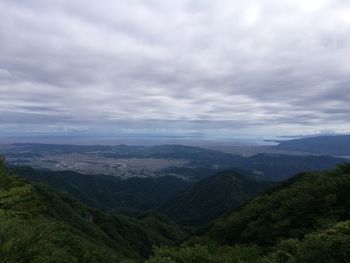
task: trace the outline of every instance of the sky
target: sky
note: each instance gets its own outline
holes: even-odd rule
[[[0,135],[76,135],[186,136],[217,138],[286,136],[297,134],[350,133],[350,0],[244,0],[96,0],[0,0]]]

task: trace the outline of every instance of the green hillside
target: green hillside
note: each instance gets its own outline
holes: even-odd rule
[[[240,205],[263,190],[272,185],[272,183],[257,182],[240,175],[234,171],[225,171],[196,183],[184,191],[180,193],[174,198],[164,204],[159,210],[179,223],[185,225],[195,225],[207,223],[217,218],[226,212]]]
[[[348,170],[349,166],[342,166],[335,170],[323,173],[306,173],[300,174],[287,181],[269,192],[256,198],[237,211],[217,222],[211,230],[209,234],[211,238],[222,242],[231,244],[238,243],[255,243],[263,246],[274,245],[279,239],[290,238],[301,238],[306,234],[325,227],[331,226],[340,221],[350,219],[350,175]]]
[[[126,259],[141,259],[150,253],[153,245],[170,245],[184,237],[183,232],[174,224],[165,218],[154,214],[146,215],[137,219],[124,216],[112,216],[90,208],[66,195],[42,185],[31,185],[10,174],[1,159],[0,164],[0,261],[10,263],[33,262],[121,262]]]
[[[102,175],[93,175],[83,174],[71,171],[59,171],[37,170],[30,167],[14,167],[15,172],[22,177],[31,182],[38,182],[46,184],[71,195],[90,206],[110,212],[123,212],[137,214],[151,209],[155,209],[175,194],[185,189],[190,184],[186,181],[172,176],[164,176],[157,178],[140,178],[136,177],[123,180],[117,177]]]
[[[152,212],[136,218],[118,215],[111,215],[89,207],[63,193],[57,192],[49,187],[41,184],[30,184],[16,177],[8,171],[1,160],[0,165],[0,262],[16,263],[34,262],[136,262],[159,263],[305,263],[313,262],[328,263],[350,262],[350,164],[340,166],[334,170],[326,172],[312,172],[299,174],[281,184],[264,191],[256,197],[237,208],[232,208],[250,197],[248,196],[263,190],[268,185],[261,185],[232,172],[226,172],[199,182],[184,192],[168,204],[169,213],[179,211],[198,220],[223,213],[224,216],[199,230],[185,242],[178,243],[186,237],[179,228],[165,217]],[[189,213],[195,210],[198,215]]]
[[[258,262],[263,263],[282,262],[287,263],[298,262],[307,263],[311,262],[330,263],[350,262],[350,164],[340,166],[336,169],[328,172],[318,173],[304,173],[296,176],[286,182],[255,198],[243,206],[217,221],[210,227],[203,229],[188,241],[176,248],[160,248],[155,251],[155,256],[148,261],[149,263],[162,262],[184,263],[188,262],[215,263]]]

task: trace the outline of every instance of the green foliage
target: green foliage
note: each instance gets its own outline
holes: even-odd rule
[[[332,171],[320,173],[308,173],[300,174],[262,194],[198,232],[196,236],[177,246],[179,240],[184,239],[184,233],[173,223],[163,216],[156,213],[151,213],[135,218],[119,215],[112,215],[90,208],[65,194],[57,192],[46,186],[29,184],[10,174],[0,158],[0,262],[11,263],[40,262],[112,262],[140,262],[151,254],[152,247],[156,246],[153,256],[145,262],[150,263],[305,263],[314,262],[327,263],[350,262],[350,165],[345,164]],[[213,193],[222,193],[224,197],[236,195],[223,187],[229,184],[242,186],[243,178],[224,176],[223,184],[217,188],[204,187],[200,188]],[[192,208],[197,211],[204,211],[198,202]],[[212,195],[219,196],[215,203],[224,202],[220,195]],[[203,194],[194,195],[194,200]],[[202,205],[210,210],[212,203],[208,206]]]
[[[296,239],[289,239],[283,240],[274,247],[266,248],[262,248],[255,245],[237,245],[233,246],[219,245],[210,241],[205,245],[201,244],[189,245],[185,243],[180,247],[171,248],[165,247],[155,249],[154,256],[149,259],[146,263],[241,263],[308,263],[312,262],[325,263],[345,263],[350,262],[350,221],[347,221],[339,223],[328,229],[313,232],[307,235],[300,241]]]
[[[312,262],[329,263],[346,263],[350,262],[350,166],[345,164],[332,171],[321,173],[306,173],[298,175],[284,183],[255,198],[243,206],[217,221],[214,225],[203,230],[177,248],[162,248],[156,249],[153,257],[149,259],[148,263],[162,262],[167,263],[225,262],[254,263],[308,263]]]
[[[270,249],[269,253],[262,258],[260,259],[261,263],[295,263],[296,261],[296,255],[300,246],[300,244],[299,240],[295,239],[289,239],[285,240],[282,240],[279,244],[274,247]]]
[[[27,220],[11,215],[6,215],[2,214],[0,222],[0,240],[1,262],[17,263],[26,262],[102,262],[117,262],[118,254],[110,248],[103,245],[99,245],[84,238],[65,225],[60,224],[41,217],[34,220]]]
[[[131,178],[123,180],[117,177],[111,176],[82,174],[71,171],[58,171],[36,170],[30,167],[17,167],[13,170],[21,177],[31,182],[42,183],[49,185],[61,191],[65,192],[81,201],[89,206],[109,212],[123,212],[129,214],[139,214],[151,209],[155,209],[175,194],[185,189],[188,185],[187,181],[171,176],[163,176],[159,178]]]
[[[284,240],[279,244],[271,249],[270,253],[262,259],[262,262],[281,263],[307,263],[311,262],[326,263],[336,263],[341,262],[343,263],[350,262],[350,221],[344,221],[346,222],[341,222],[328,229],[313,232],[307,235],[301,241],[295,240],[297,239]]]
[[[159,210],[183,225],[195,225],[207,223],[217,218],[226,212],[240,205],[268,187],[273,183],[257,182],[241,175],[234,171],[225,171],[203,180],[195,184],[188,189],[179,194],[173,199],[165,203]]]
[[[257,262],[260,256],[261,250],[254,246],[237,246],[233,247],[227,246],[219,246],[215,243],[211,243],[207,245],[195,245],[191,247],[187,246],[178,248],[156,248],[154,257],[145,262],[150,263],[217,263],[239,263],[243,262],[250,263]]]
[[[220,242],[227,244],[246,243],[244,244],[254,243],[261,246],[269,246],[277,244],[281,239],[296,238],[303,238],[305,234],[324,228],[331,226],[340,221],[350,219],[350,174],[342,168],[333,171],[321,173],[310,173],[300,174],[296,176],[280,186],[264,194],[259,196],[236,211],[218,221],[208,233],[211,238]]]
[[[141,259],[150,255],[153,245],[171,245],[184,237],[184,233],[173,223],[156,215],[146,215],[139,219],[116,215],[110,215],[90,208],[65,194],[57,192],[50,188],[42,185],[32,185],[22,181],[9,173],[1,160],[0,167],[0,262],[15,263],[30,262],[119,262],[128,259]]]
[[[299,249],[297,253],[297,262],[314,262],[325,263],[350,262],[350,221],[345,221],[347,222],[342,222],[329,229],[309,234],[305,238],[301,243]]]

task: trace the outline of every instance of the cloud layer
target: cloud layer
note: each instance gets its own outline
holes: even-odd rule
[[[0,5],[0,119],[1,133],[69,132],[114,133],[187,134],[202,134],[210,136],[233,136],[239,134],[283,135],[293,133],[310,133],[324,131],[349,132],[350,127],[350,3],[346,0],[302,0],[252,0],[242,1],[220,0],[216,1],[200,0],[104,0],[100,1],[84,0],[57,0],[53,1],[35,0],[1,0]]]

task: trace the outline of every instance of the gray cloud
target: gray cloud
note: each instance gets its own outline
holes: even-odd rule
[[[350,132],[350,106],[349,102],[350,66],[350,3],[345,0],[308,0],[298,1],[286,0],[214,1],[180,0],[172,1],[150,0],[139,1],[129,0],[82,1],[3,0],[0,4],[0,126],[2,133],[10,133],[16,130],[26,133],[38,131],[77,131],[85,130],[91,132],[189,134],[198,133],[210,136],[231,136],[242,134],[282,135],[296,133],[312,133],[324,130]]]

